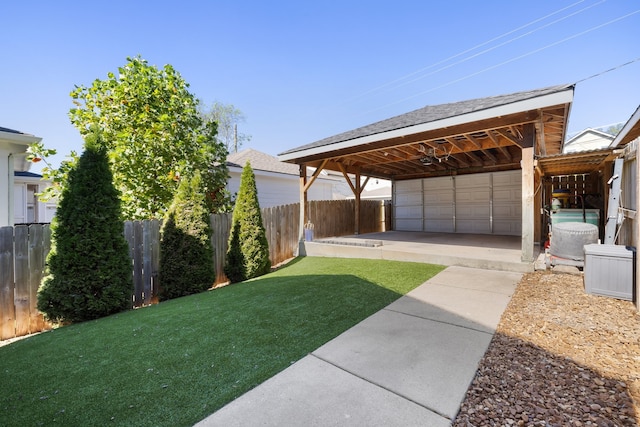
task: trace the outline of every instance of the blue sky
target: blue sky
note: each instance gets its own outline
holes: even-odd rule
[[[59,150],[54,165],[72,150],[81,151],[82,140],[66,115],[72,105],[69,93],[76,85],[86,85],[125,64],[128,56],[140,55],[158,68],[170,63],[184,77],[193,93],[207,105],[217,101],[237,106],[247,117],[239,130],[253,137],[245,146],[275,155],[288,149],[425,106],[577,82],[568,133],[627,120],[640,104],[640,2],[627,0],[542,0],[537,2],[508,0],[386,1],[203,1],[37,1],[7,3],[2,7],[0,86],[0,125],[42,137],[46,146]],[[613,68],[617,69],[580,81]]]

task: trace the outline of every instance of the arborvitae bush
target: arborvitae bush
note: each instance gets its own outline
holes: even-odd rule
[[[61,194],[55,219],[52,224],[52,248],[47,258],[47,270],[38,294],[37,308],[51,321],[64,323],[79,322],[98,318],[132,308],[132,269],[127,242],[124,237],[119,194],[113,184],[107,156],[98,132],[94,131],[86,137],[84,151],[75,167],[69,172],[67,184]]]
[[[269,257],[269,249],[260,209],[254,173],[248,161],[242,173],[240,186],[234,207],[231,234],[229,240],[229,246],[226,257],[225,268],[225,273],[231,282],[238,282],[260,276],[269,272],[271,265]],[[237,265],[240,261],[243,269]]]
[[[206,290],[213,286],[215,279],[215,270],[213,262],[213,250],[211,244],[211,231],[209,214],[199,171],[190,178],[182,178],[171,206],[165,218],[161,234],[160,259],[160,298],[165,300],[201,292]]]
[[[229,245],[225,261],[224,270],[225,274],[231,283],[240,282],[246,280],[246,274],[243,255],[240,240],[240,222],[235,222],[231,233]]]

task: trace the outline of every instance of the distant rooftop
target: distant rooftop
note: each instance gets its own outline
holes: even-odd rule
[[[248,160],[250,162],[252,169],[257,170],[294,175],[299,175],[299,167],[294,164],[281,162],[275,157],[257,150],[249,148],[238,152],[229,154],[227,157],[227,166],[244,168]]]

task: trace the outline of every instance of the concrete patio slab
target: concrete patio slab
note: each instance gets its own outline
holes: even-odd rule
[[[312,242],[302,242],[300,253],[307,256],[382,259],[412,262],[421,262],[453,266],[459,266],[489,270],[510,271],[521,273],[534,271],[534,262],[522,262],[521,236],[480,235],[474,234],[386,231],[385,232],[318,239]]]

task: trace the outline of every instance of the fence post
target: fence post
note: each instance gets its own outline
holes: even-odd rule
[[[30,283],[29,278],[30,274],[29,257],[29,227],[25,225],[21,225],[14,228],[14,267],[15,281],[14,294],[15,316],[15,336],[21,336],[29,334],[30,330]]]

